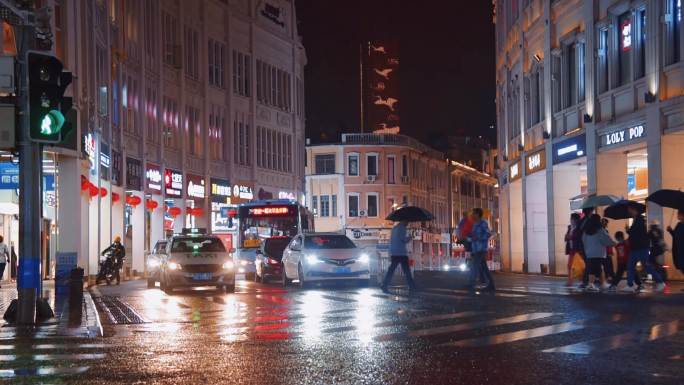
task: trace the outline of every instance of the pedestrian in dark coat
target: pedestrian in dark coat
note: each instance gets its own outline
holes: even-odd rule
[[[672,242],[672,250],[673,260],[675,267],[684,273],[684,210],[678,210],[678,222],[674,229],[672,227],[668,226],[667,230],[671,235],[673,239]]]

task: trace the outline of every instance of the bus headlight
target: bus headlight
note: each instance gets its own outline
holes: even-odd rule
[[[175,262],[169,262],[168,265],[169,269],[172,270],[179,270],[181,269],[181,265]]]
[[[364,253],[365,254],[361,254],[358,260],[360,262],[365,264],[369,263],[370,259],[369,255]]]
[[[308,255],[306,258],[307,263],[310,264],[316,264],[321,262],[318,258],[317,256],[313,255]]]
[[[223,263],[222,268],[225,269],[229,270],[234,269],[234,263],[231,261],[226,261],[228,262]]]

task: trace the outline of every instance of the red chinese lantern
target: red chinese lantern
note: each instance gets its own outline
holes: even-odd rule
[[[95,197],[100,193],[98,187],[91,183],[89,183],[88,190],[89,190],[89,194],[91,198]]]
[[[112,203],[116,203],[116,202],[120,201],[120,195],[118,193],[114,192],[112,194]]]
[[[126,199],[126,203],[131,206],[135,207],[141,203],[141,199],[139,196],[131,195],[127,195]]]
[[[181,214],[182,210],[178,207],[174,207],[169,207],[167,210],[170,216],[171,216],[174,218]]]
[[[90,182],[88,180],[85,176],[81,175],[81,191],[85,191],[89,189]]]
[[[100,195],[102,198],[106,197],[108,192],[106,188],[102,187],[101,187],[99,191]]]
[[[191,215],[196,216],[202,216],[203,214],[203,209],[199,207],[197,208],[195,208],[193,214]]]
[[[232,218],[236,218],[237,216],[237,210],[229,210],[228,212],[228,216]]]
[[[147,209],[151,211],[155,210],[158,206],[158,202],[152,199],[147,199],[146,201],[146,205]]]

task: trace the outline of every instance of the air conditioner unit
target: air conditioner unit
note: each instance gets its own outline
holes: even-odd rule
[[[367,177],[367,181],[370,182],[375,182],[377,176],[375,175],[368,175]]]
[[[366,211],[364,210],[360,210],[359,212],[359,216],[361,217],[365,217],[366,215]]]
[[[404,184],[408,184],[409,182],[409,176],[405,175],[407,176],[402,176],[401,178],[401,182]]]

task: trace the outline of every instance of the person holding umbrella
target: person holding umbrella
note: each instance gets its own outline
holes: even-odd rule
[[[494,291],[495,289],[493,278],[488,268],[486,260],[489,242],[491,235],[488,223],[483,218],[483,210],[479,208],[472,209],[473,225],[470,237],[472,244],[472,268],[470,276],[470,287],[474,290],[476,280],[483,276],[487,282],[487,286],[482,290]]]
[[[411,237],[407,235],[407,229],[408,221],[396,222],[392,229],[390,239],[390,248],[391,262],[381,287],[383,292],[388,293],[388,286],[391,282],[394,272],[398,265],[400,265],[404,273],[410,291],[415,291],[416,287],[411,274],[406,244],[411,241]]]
[[[423,222],[433,220],[434,216],[426,210],[419,207],[411,206],[403,206],[389,214],[385,219],[391,221],[397,222],[392,229],[390,237],[390,250],[391,262],[384,280],[381,286],[382,291],[388,293],[388,286],[391,282],[394,272],[398,265],[401,265],[403,271],[410,291],[415,291],[416,287],[411,274],[407,249],[407,244],[411,241],[411,237],[407,233],[407,227],[409,222]]]
[[[634,285],[634,279],[636,272],[636,265],[638,261],[653,278],[656,282],[655,290],[659,292],[663,292],[666,286],[663,281],[659,273],[654,269],[649,260],[650,239],[647,230],[645,219],[643,215],[644,209],[644,205],[630,201],[625,201],[624,205],[626,206],[627,212],[633,220],[632,226],[628,230],[630,246],[631,247],[628,263],[627,286],[621,290],[633,293],[637,291]],[[609,216],[608,211],[612,206],[606,209],[606,216]]]
[[[670,226],[667,227],[667,230],[673,238],[672,243],[672,252],[673,260],[675,267],[684,273],[684,210],[680,208],[677,212],[678,222],[674,229]]]

